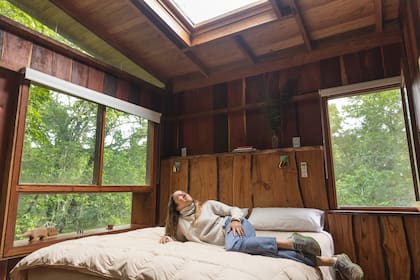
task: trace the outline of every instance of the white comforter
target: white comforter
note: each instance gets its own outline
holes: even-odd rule
[[[234,252],[227,252],[221,247],[210,245],[205,245],[192,242],[170,242],[163,245],[157,242],[164,232],[162,227],[137,230],[119,234],[87,237],[75,240],[61,242],[39,250],[22,259],[12,271],[11,276],[13,280],[24,280],[25,270],[32,267],[49,266],[70,269],[89,274],[115,279],[178,279],[182,280],[217,279],[265,280],[296,279],[323,279],[320,270],[292,260],[257,256]]]

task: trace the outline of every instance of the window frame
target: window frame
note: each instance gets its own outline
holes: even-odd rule
[[[419,152],[416,148],[414,136],[411,132],[415,127],[412,121],[414,116],[407,106],[407,101],[408,97],[402,82],[401,76],[394,77],[358,83],[319,90],[321,111],[322,132],[324,141],[325,165],[328,192],[330,204],[334,210],[373,212],[420,212],[416,207],[384,207],[362,206],[338,206],[337,202],[336,183],[334,171],[333,158],[331,139],[331,134],[328,113],[328,102],[329,98],[345,97],[366,94],[371,92],[395,88],[399,88],[401,93],[401,99],[404,117],[410,162],[410,167],[413,181],[413,185],[415,197],[415,201],[420,201],[419,186],[419,172],[415,166],[419,166]]]
[[[145,185],[102,185],[102,179],[87,185],[67,184],[20,184],[19,182],[25,130],[26,117],[30,91],[31,81],[47,88],[51,88],[65,94],[73,95],[59,88],[52,87],[38,81],[32,81],[26,78],[22,79],[18,93],[12,144],[10,156],[11,160],[8,172],[7,193],[5,230],[1,246],[3,249],[3,256],[9,257],[26,254],[45,246],[64,240],[77,238],[95,234],[99,234],[114,233],[137,228],[143,227],[149,222],[143,217],[138,217],[132,213],[149,209],[150,204],[146,203],[144,196],[149,196],[154,197],[156,190],[156,170],[158,147],[158,131],[159,127],[158,123],[145,117],[148,121],[148,135],[146,181]],[[116,226],[114,230],[100,229],[87,230],[83,235],[75,233],[60,235],[54,238],[44,240],[28,242],[23,242],[14,240],[19,194],[54,193],[101,193],[118,192],[132,192],[131,225]],[[97,128],[98,126],[97,138],[98,138],[95,150],[95,161],[93,173],[93,178],[101,178],[104,146],[105,124],[104,120],[105,116],[105,108],[108,107],[124,111],[120,108],[104,105],[91,99],[90,101],[99,105]],[[140,112],[151,112],[160,118],[160,113],[130,103],[129,107],[137,106]],[[55,78],[65,83],[69,82]],[[129,102],[118,99],[120,101],[127,103]],[[115,97],[107,96],[115,100]]]

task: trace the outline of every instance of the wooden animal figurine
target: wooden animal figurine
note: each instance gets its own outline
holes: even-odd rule
[[[31,240],[36,239],[42,240],[45,237],[50,236],[54,236],[58,234],[56,228],[54,227],[39,227],[41,228],[36,228],[26,232],[21,235],[24,237],[29,237],[29,241],[33,241]]]

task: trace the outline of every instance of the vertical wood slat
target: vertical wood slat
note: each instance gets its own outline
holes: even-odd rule
[[[217,191],[217,161],[216,157],[198,157],[196,158],[191,158],[189,167],[190,171],[189,191],[193,198],[197,199],[200,201],[205,201],[210,199],[215,200],[218,198]]]
[[[57,53],[53,53],[52,71],[52,75],[58,78],[68,81],[70,81],[71,75],[72,63],[72,59],[69,58]]]
[[[50,50],[34,44],[32,48],[32,55],[30,67],[36,70],[43,72],[47,74],[52,75],[52,70],[53,56],[54,52]]]
[[[3,32],[3,48],[1,60],[7,64],[11,65],[17,68],[22,68],[26,67],[30,65],[30,61],[32,49],[32,43],[7,32]]]
[[[297,165],[298,170],[299,174],[299,180],[304,202],[304,207],[313,208],[317,208],[325,210],[329,209],[327,192],[325,178],[323,175],[325,174],[324,168],[323,153],[323,149],[318,150],[304,151],[296,151]],[[300,171],[301,162],[306,162],[307,164],[308,177],[304,179],[301,175]]]
[[[167,214],[167,206],[170,195],[171,194],[170,189],[170,179],[172,170],[171,165],[171,161],[169,160],[163,160],[161,161],[160,170],[160,175],[159,196],[158,194],[159,200],[159,213],[158,224],[160,225],[164,225],[165,223],[166,218]]]
[[[272,152],[274,153],[260,154],[255,154],[253,158],[252,183],[254,195],[254,207],[274,207],[278,206],[285,207],[303,207],[303,203],[298,183],[298,177],[294,152]],[[279,168],[280,160],[281,156],[287,156],[289,161],[287,166]]]
[[[233,162],[233,179],[233,205],[244,208],[253,208],[252,197],[253,192],[251,182],[251,154],[238,154],[234,155]]]
[[[218,157],[218,171],[219,179],[218,177],[219,191],[218,189],[219,200],[224,203],[230,205],[234,205],[233,196],[233,167],[234,155],[223,155]]]
[[[328,223],[329,227],[328,230],[331,234],[333,238],[334,242],[335,253],[338,254],[344,252],[354,261],[358,262],[356,251],[354,235],[353,234],[353,230],[352,215],[328,214]]]
[[[74,83],[83,87],[87,87],[88,83],[88,70],[89,70],[88,66],[85,65],[75,61],[73,61],[71,77],[71,82]]]
[[[402,217],[396,216],[380,216],[380,222],[382,226],[383,241],[383,245],[385,253],[385,260],[387,264],[389,279],[392,280],[406,279],[410,279],[411,262],[407,245],[403,223]]]
[[[354,222],[354,227],[355,237],[358,243],[357,253],[359,257],[359,263],[362,268],[369,277],[369,279],[386,279],[385,263],[383,258],[382,243],[380,231],[379,220],[377,216],[361,215],[353,216]]]
[[[218,114],[213,117],[213,123],[214,131],[218,130],[218,133],[213,133],[213,153],[220,153],[228,151],[228,120],[226,114]],[[223,84],[218,84],[213,87],[213,110],[222,109],[227,108],[227,95],[228,87],[227,83],[221,83]]]
[[[228,151],[232,151],[234,149],[239,146],[244,146],[247,144],[246,139],[246,123],[245,112],[241,110],[241,111],[232,112],[228,112]],[[228,97],[227,95],[228,108],[232,108],[245,105],[245,97],[244,80],[243,79],[239,80],[236,80],[228,83]],[[217,134],[217,132],[214,133]]]
[[[103,92],[104,88],[104,81],[105,73],[102,71],[100,71],[92,67],[89,67],[88,72],[88,81],[87,86],[88,88],[99,92]]]
[[[408,246],[410,250],[411,256],[411,262],[413,269],[413,274],[411,279],[420,279],[420,264],[420,249],[420,239],[419,235],[420,231],[420,216],[416,215],[417,216],[404,216],[404,223],[406,231],[407,241]]]

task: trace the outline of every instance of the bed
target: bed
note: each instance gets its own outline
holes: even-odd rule
[[[61,242],[36,251],[22,259],[11,272],[11,280],[48,280],[53,279],[68,280],[72,279],[85,280],[114,279],[180,279],[184,280],[211,279],[271,280],[294,279],[319,279],[330,280],[335,279],[333,271],[329,267],[314,268],[298,262],[290,260],[225,251],[223,247],[192,242],[170,242],[163,245],[158,242],[164,231],[164,227],[152,227],[122,233],[109,235],[93,236]],[[314,237],[319,243],[322,249],[322,255],[332,255],[334,251],[333,241],[330,234],[324,230],[300,233]],[[257,236],[275,236],[287,238],[292,232],[267,230],[257,230]]]

